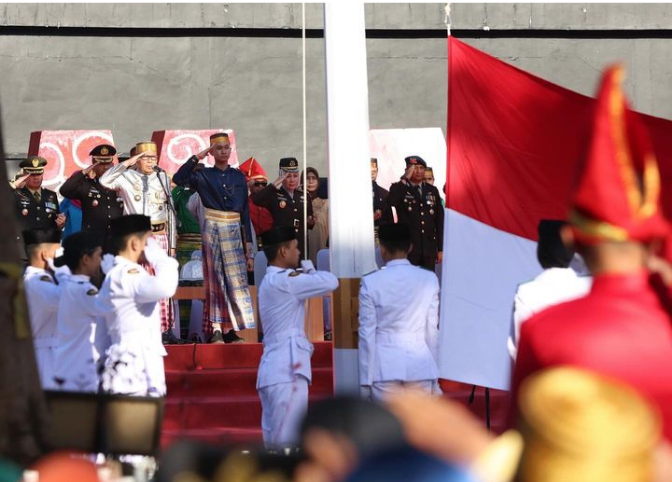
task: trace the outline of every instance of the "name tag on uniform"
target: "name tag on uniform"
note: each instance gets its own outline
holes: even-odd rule
[[[45,206],[47,209],[55,210],[57,206],[56,205],[55,203],[51,202],[47,202],[46,201]]]

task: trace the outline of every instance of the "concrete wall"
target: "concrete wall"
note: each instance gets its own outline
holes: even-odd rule
[[[273,176],[279,157],[302,154],[301,39],[287,37],[301,27],[301,6],[293,4],[0,4],[0,97],[6,152],[20,155],[27,150],[30,131],[45,129],[110,128],[121,152],[160,129],[226,127],[236,129],[241,160],[254,154]],[[663,38],[672,28],[672,5],[660,4],[453,4],[450,11],[453,30],[470,44],[523,69],[584,94],[592,94],[601,69],[612,60],[624,60],[630,71],[626,86],[637,110],[672,119],[672,95],[668,87],[672,65],[671,39]],[[369,63],[370,119],[371,128],[442,127],[446,124],[447,57],[444,4],[367,4],[367,26],[373,35],[367,42]],[[307,40],[308,163],[324,170],[325,138],[324,46],[322,37]],[[322,6],[307,5],[307,28],[322,28]],[[582,32],[578,38],[562,38],[568,30]]]

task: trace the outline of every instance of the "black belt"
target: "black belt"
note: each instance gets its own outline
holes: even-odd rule
[[[166,225],[165,223],[161,223],[159,224],[152,224],[151,229],[152,232],[160,232],[165,231],[165,227]]]

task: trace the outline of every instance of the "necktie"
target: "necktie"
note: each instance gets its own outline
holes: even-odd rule
[[[33,194],[34,197],[37,202],[39,203],[41,199],[41,196],[39,191],[35,191]]]

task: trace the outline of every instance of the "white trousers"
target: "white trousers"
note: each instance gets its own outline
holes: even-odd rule
[[[308,401],[308,380],[302,376],[297,376],[293,382],[281,383],[258,389],[262,407],[262,427],[264,443],[267,449],[279,449],[297,446],[299,442],[299,430],[307,409]]]
[[[403,393],[409,390],[421,390],[434,395],[436,392],[435,383],[437,388],[436,380],[421,380],[419,381],[397,381],[373,382],[371,390],[371,397],[374,402],[383,402],[390,393]]]

